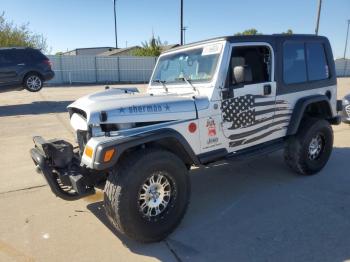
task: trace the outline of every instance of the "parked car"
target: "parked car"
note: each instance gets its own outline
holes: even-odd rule
[[[54,73],[51,67],[51,63],[49,59],[37,49],[22,47],[10,47],[8,48],[0,48],[0,92],[26,89],[31,92],[37,92],[42,89],[44,82],[54,78]]]
[[[349,94],[344,97],[342,102],[343,106],[342,117],[342,122],[349,124],[350,124],[350,94]]]
[[[110,89],[83,97],[68,106],[71,124],[76,133],[78,148],[63,140],[46,140],[40,137],[34,137],[34,146],[30,152],[37,169],[44,175],[53,193],[62,199],[73,200],[94,192],[95,187],[105,182],[104,205],[107,216],[113,225],[121,232],[134,239],[144,242],[159,241],[173,231],[183,218],[189,202],[190,192],[190,182],[188,171],[192,165],[202,167],[221,160],[227,161],[261,155],[284,148],[285,163],[299,175],[312,175],[318,173],[327,164],[333,148],[333,133],[331,125],[341,124],[338,113],[341,109],[337,100],[337,83],[334,61],[330,44],[327,38],[313,35],[260,35],[223,37],[190,44],[169,50],[159,57],[146,93],[142,94],[128,90]]]

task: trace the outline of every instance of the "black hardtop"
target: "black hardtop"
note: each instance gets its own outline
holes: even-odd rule
[[[316,41],[329,42],[325,36],[321,36],[310,34],[274,34],[270,35],[247,35],[231,36],[227,36],[217,37],[205,40],[195,42],[173,48],[162,53],[169,52],[186,47],[190,47],[195,45],[208,43],[220,41],[227,41],[232,43],[249,42],[264,42],[271,43],[275,44],[276,42],[280,42],[288,40],[293,41]]]
[[[248,35],[234,36],[230,36],[226,37],[226,40],[232,43],[236,42],[247,41],[251,41],[280,40],[288,40],[303,41],[324,40],[328,40],[326,37],[309,34],[273,34],[271,35]]]

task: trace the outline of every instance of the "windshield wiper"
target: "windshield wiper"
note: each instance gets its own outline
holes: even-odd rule
[[[184,76],[180,77],[178,79],[183,81],[187,83],[190,87],[192,87],[193,90],[199,94],[199,92],[195,86],[191,83],[189,79],[188,79]]]
[[[166,92],[168,92],[168,89],[166,85],[166,81],[165,80],[155,79],[151,81],[153,82],[151,83],[158,83],[162,84],[162,85]]]

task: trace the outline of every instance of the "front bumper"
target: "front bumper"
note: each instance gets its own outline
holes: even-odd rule
[[[56,196],[66,200],[75,200],[87,195],[94,193],[94,186],[98,181],[94,173],[80,166],[79,154],[73,150],[73,146],[69,143],[63,140],[51,140],[47,141],[41,137],[33,137],[34,147],[29,152],[38,172],[42,174],[46,180],[51,190]]]

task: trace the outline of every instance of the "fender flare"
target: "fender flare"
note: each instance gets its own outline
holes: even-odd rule
[[[176,142],[180,144],[187,156],[194,164],[199,165],[200,163],[198,158],[185,138],[178,132],[172,129],[166,128],[164,129],[159,129],[137,135],[114,140],[103,144],[97,147],[95,156],[95,160],[93,165],[95,170],[104,170],[110,168],[116,164],[119,159],[123,154],[127,150],[148,143],[168,139],[175,139]],[[106,151],[113,148],[114,148],[116,152],[112,158],[108,163],[103,163],[102,159]]]
[[[298,130],[306,109],[309,105],[320,102],[326,102],[328,106],[327,110],[329,110],[330,115],[326,118],[331,120],[332,116],[332,111],[329,99],[326,95],[313,95],[311,96],[304,97],[300,99],[299,99],[295,105],[287,131],[287,136],[296,134]]]

